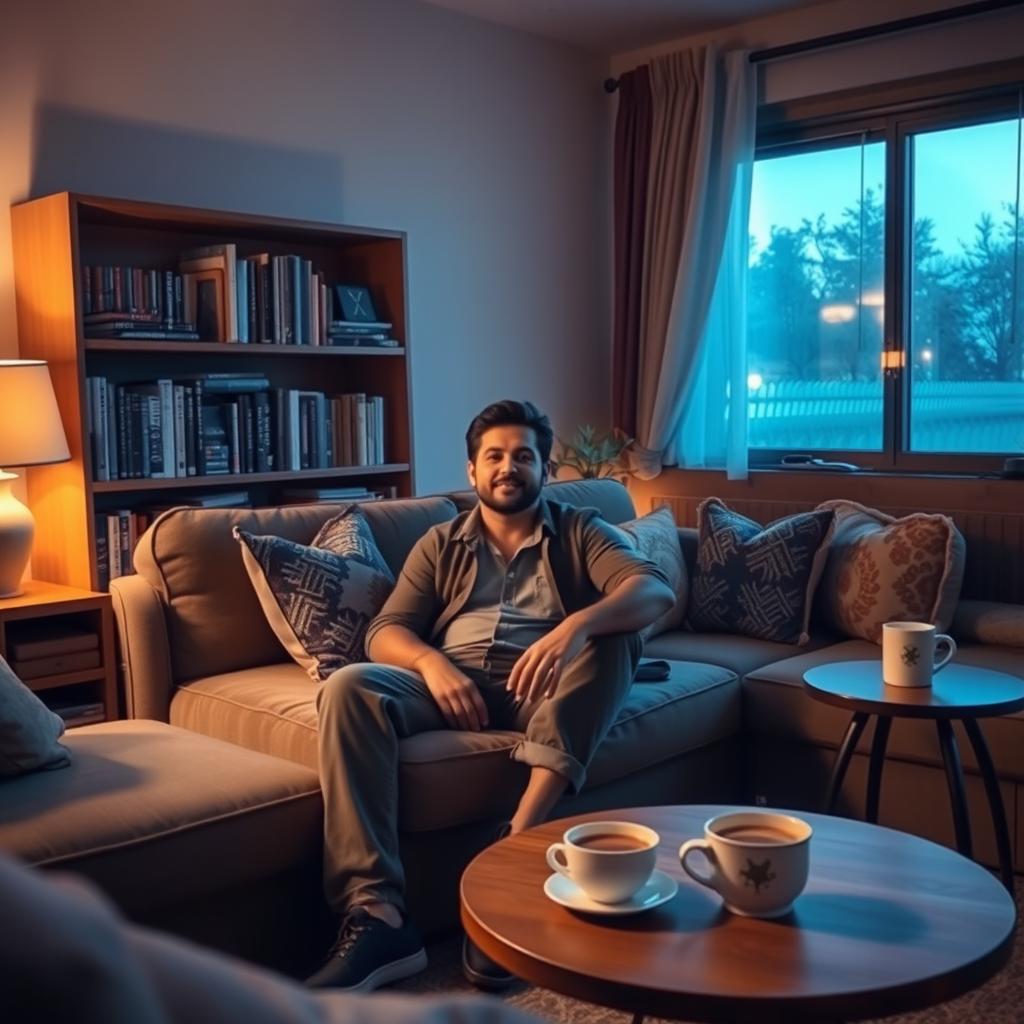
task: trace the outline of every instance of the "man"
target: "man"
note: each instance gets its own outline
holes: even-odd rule
[[[512,834],[544,821],[566,788],[580,789],[592,754],[613,723],[632,681],[642,645],[637,632],[664,613],[675,599],[660,569],[638,556],[592,509],[577,509],[542,498],[553,437],[548,419],[529,402],[503,401],[484,408],[467,429],[468,477],[480,500],[474,509],[426,532],[409,555],[393,593],[367,630],[366,649],[374,664],[350,665],[331,676],[320,691],[320,774],[325,800],[325,880],[329,903],[346,915],[334,947],[308,984],[366,991],[417,972],[427,964],[422,942],[404,912],[404,877],[398,852],[396,784],[399,740],[430,729],[517,729],[526,734],[511,756],[531,766],[530,777],[508,828]],[[470,980],[483,987],[498,987],[509,977],[467,942],[463,965]]]

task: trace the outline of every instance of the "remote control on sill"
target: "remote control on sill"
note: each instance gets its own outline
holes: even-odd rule
[[[845,472],[858,472],[860,467],[850,463],[825,460],[807,455],[794,454],[783,456],[781,460],[781,465],[786,468],[791,469],[825,470]]]

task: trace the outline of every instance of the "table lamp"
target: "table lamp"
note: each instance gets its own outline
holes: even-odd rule
[[[46,362],[39,360],[0,360],[0,467],[38,465],[66,461],[71,457]],[[0,469],[0,598],[16,596],[20,591],[20,582],[30,556],[34,532],[34,520],[30,511],[12,493],[12,482],[18,475]]]

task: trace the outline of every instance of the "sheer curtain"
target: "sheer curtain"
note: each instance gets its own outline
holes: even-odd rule
[[[720,264],[704,329],[699,343],[696,372],[683,406],[681,425],[666,454],[665,463],[692,468],[726,468],[728,479],[742,479],[748,476],[746,287],[749,256],[749,216],[753,158],[752,151],[738,163],[732,203]]]
[[[711,45],[652,60],[649,66],[651,117],[646,209],[642,247],[642,286],[637,319],[636,378],[616,384],[636,388],[635,421],[619,423],[637,439],[630,453],[632,467],[640,478],[653,478],[665,464],[729,466],[731,473],[745,474],[745,370],[742,359],[747,219],[756,115],[756,72],[743,51],[722,55]],[[624,272],[617,253],[616,279]]]

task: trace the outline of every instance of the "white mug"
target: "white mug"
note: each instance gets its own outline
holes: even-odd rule
[[[655,866],[659,836],[654,830],[642,825],[628,822],[598,821],[575,826],[564,832],[564,842],[552,844],[547,851],[547,863],[555,871],[570,879],[588,896],[597,902],[611,904],[625,901],[635,894],[650,878]]]
[[[728,910],[741,916],[772,918],[788,913],[806,885],[809,871],[809,845],[813,830],[808,823],[794,816],[772,812],[747,811],[726,813],[708,820],[704,827],[705,838],[689,840],[680,846],[679,855],[682,868],[695,881],[718,892],[722,897]],[[691,866],[690,856],[698,851],[703,854],[710,869],[706,874]]]
[[[882,627],[883,681],[888,685],[906,687],[926,687],[931,685],[933,675],[947,665],[956,653],[957,645],[950,635],[937,633],[935,626],[927,623],[913,622],[888,622]],[[936,662],[936,649],[944,643],[949,649],[940,660]]]

